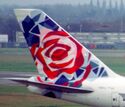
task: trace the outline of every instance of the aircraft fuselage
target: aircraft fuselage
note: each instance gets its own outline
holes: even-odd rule
[[[84,81],[83,86],[93,86],[94,92],[90,93],[80,94],[82,93],[66,93],[55,91],[53,91],[45,89],[41,89],[37,87],[32,86],[28,86],[28,89],[33,92],[36,93],[46,96],[54,98],[62,99],[68,101],[79,103],[85,105],[93,106],[98,107],[125,107],[125,85],[123,81],[125,81],[125,78],[121,77],[117,78],[99,78],[92,82],[90,81]]]

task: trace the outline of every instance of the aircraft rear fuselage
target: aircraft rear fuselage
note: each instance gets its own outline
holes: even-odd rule
[[[28,89],[33,92],[36,93],[41,94],[41,95],[49,97],[54,98],[62,99],[67,101],[74,102],[86,105],[98,107],[124,107],[125,103],[125,85],[123,81],[125,81],[125,78],[119,76],[118,78],[100,78],[92,82],[90,80],[89,82],[87,81],[84,82],[84,86],[93,86],[94,92],[90,93],[84,93],[86,94],[78,93],[67,93],[50,90],[47,90],[41,89],[37,87],[33,86],[28,86]]]

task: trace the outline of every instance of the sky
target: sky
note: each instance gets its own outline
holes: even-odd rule
[[[4,4],[7,5],[14,5],[12,4],[16,5],[14,4],[21,5],[36,5],[41,4],[39,5],[52,4],[50,5],[57,4],[70,4],[75,5],[82,4],[86,4],[90,3],[90,0],[0,0],[0,5]],[[114,5],[116,1],[117,1],[119,5],[121,0],[110,0],[112,1],[112,2]],[[97,0],[93,0],[93,1],[96,5]],[[104,1],[102,0],[98,0],[102,3]],[[109,0],[104,0],[108,2],[111,1]],[[125,0],[122,1],[125,3]]]

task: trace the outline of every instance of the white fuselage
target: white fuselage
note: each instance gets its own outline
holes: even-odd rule
[[[87,87],[91,86],[93,88],[94,92],[90,93],[83,94],[69,93],[62,93],[54,91],[48,90],[43,89],[43,90],[33,86],[28,86],[28,89],[33,92],[44,95],[47,93],[51,92],[55,94],[56,98],[58,98],[69,101],[78,103],[95,107],[125,107],[125,82],[124,84],[125,78],[119,76],[118,78],[99,78],[93,81],[84,81],[83,86],[89,86]]]

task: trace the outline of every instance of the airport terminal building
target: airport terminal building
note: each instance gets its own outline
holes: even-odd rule
[[[90,49],[125,49],[125,33],[111,33],[105,32],[101,33],[97,32],[90,32],[86,33],[80,32],[70,32],[70,34],[74,36],[77,40],[85,46]],[[26,42],[22,33],[23,32],[16,32],[16,40],[14,42],[10,42],[8,39],[8,35],[4,34],[5,35],[0,35],[0,47],[3,48],[17,48],[15,47],[22,48],[26,48],[27,46]]]

